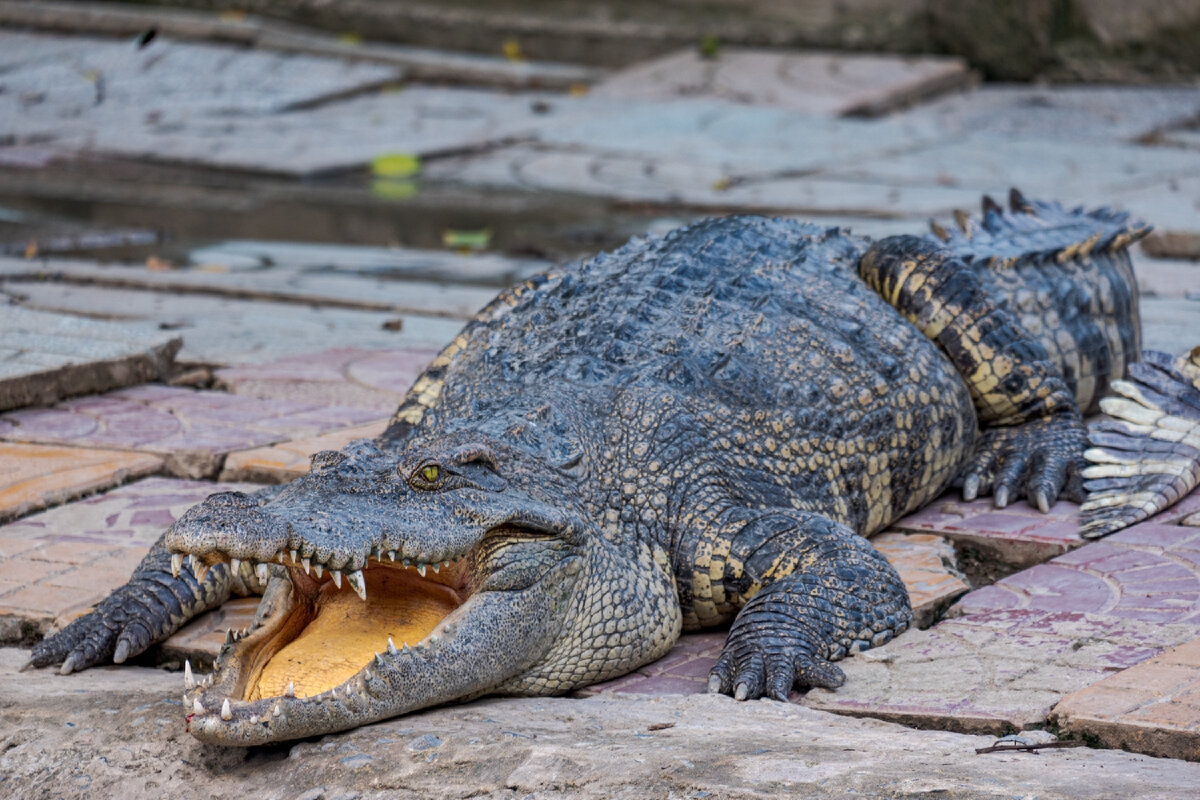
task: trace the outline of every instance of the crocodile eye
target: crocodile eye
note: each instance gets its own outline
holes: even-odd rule
[[[422,476],[427,482],[434,483],[438,480],[440,473],[438,466],[434,465],[427,465],[422,470]]]

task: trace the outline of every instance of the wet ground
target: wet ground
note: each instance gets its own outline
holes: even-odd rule
[[[1062,502],[1044,516],[1021,504],[1001,511],[947,497],[875,539],[907,581],[922,628],[846,662],[847,687],[798,697],[792,709],[698,697],[722,635],[687,636],[664,660],[572,699],[484,701],[293,746],[231,755],[203,748],[184,735],[172,677],[146,668],[18,677],[23,646],[83,612],[123,580],[166,525],[213,490],[287,480],[307,468],[307,454],[375,434],[421,367],[500,286],[575,257],[708,214],[747,211],[814,218],[876,236],[913,231],[1018,184],[1030,195],[1125,208],[1158,227],[1136,254],[1148,345],[1178,353],[1200,342],[1200,153],[1195,128],[1200,89],[976,86],[958,61],[900,62],[730,51],[711,61],[688,53],[535,91],[428,80],[463,67],[454,53],[426,54],[420,82],[395,64],[171,40],[135,41],[0,30],[0,352],[0,688],[0,797],[85,796],[120,784],[128,796],[228,794],[232,785],[259,786],[264,797],[439,796],[743,796],[803,792],[832,796],[1191,796],[1199,780],[1200,686],[1200,494],[1161,516],[1097,543],[1078,539],[1075,507]],[[171,667],[210,660],[227,627],[240,627],[254,606],[244,600],[196,621],[143,661]],[[1019,729],[1047,729],[1096,749],[977,756],[974,749]],[[554,84],[554,65],[496,61],[502,67]]]

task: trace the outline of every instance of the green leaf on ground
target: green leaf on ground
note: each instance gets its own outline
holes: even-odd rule
[[[442,241],[446,247],[463,250],[479,250],[487,248],[490,242],[492,232],[490,228],[475,230],[456,230],[450,229],[443,231]]]
[[[406,153],[390,153],[378,156],[371,161],[371,171],[374,176],[384,178],[405,178],[417,175],[421,170],[421,162],[419,156]]]

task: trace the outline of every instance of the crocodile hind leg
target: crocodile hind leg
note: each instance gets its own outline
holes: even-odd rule
[[[727,539],[729,548],[721,583],[726,601],[742,607],[732,624],[725,647],[710,674],[709,691],[733,694],[737,700],[767,696],[784,701],[792,687],[836,687],[844,683],[844,674],[833,662],[853,652],[882,644],[907,628],[912,617],[906,588],[893,566],[864,539],[847,527],[818,514],[792,510],[737,510],[725,513],[719,534]]]
[[[1021,495],[1046,512],[1060,494],[1080,500],[1085,430],[1073,395],[1040,340],[1024,330],[1015,314],[997,304],[971,268],[947,249],[919,237],[897,236],[875,243],[860,260],[859,274],[877,292],[940,347],[968,386],[982,430],[963,475],[963,495],[968,499],[991,492],[998,507]]]
[[[1098,538],[1148,517],[1174,504],[1200,483],[1200,346],[1181,358],[1147,350],[1142,355],[1142,362],[1130,366],[1128,381],[1114,381],[1111,388],[1119,395],[1101,400],[1101,409],[1112,418],[1091,424],[1088,435],[1092,446],[1084,453],[1090,465],[1083,472],[1087,497],[1081,508],[1083,519],[1080,533],[1086,538]]]
[[[264,587],[255,574],[246,569],[236,576],[222,563],[194,573],[180,564],[162,544],[164,533],[135,569],[128,582],[115,590],[91,611],[35,645],[26,667],[41,667],[61,663],[60,671],[65,674],[109,662],[120,663],[143,652],[153,644],[165,640],[191,618],[222,604],[234,593],[241,595],[261,594]],[[215,494],[190,510],[176,525],[186,521],[221,525],[231,523],[255,526],[257,509],[282,490],[283,486],[271,486],[249,495],[233,492]]]

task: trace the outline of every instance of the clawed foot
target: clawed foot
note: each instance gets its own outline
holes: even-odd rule
[[[1084,466],[1083,453],[1086,440],[1085,428],[1077,418],[1055,418],[1035,421],[1012,427],[995,428],[984,431],[964,474],[962,489],[963,498],[968,501],[991,492],[996,507],[1002,508],[1022,495],[1045,514],[1060,496],[1075,502],[1082,502],[1083,492],[1081,474]]]

